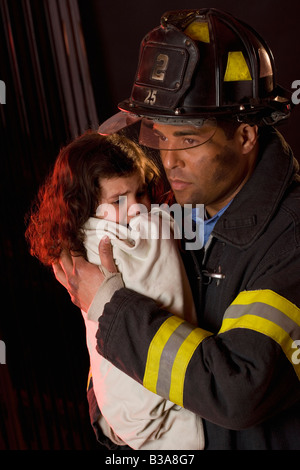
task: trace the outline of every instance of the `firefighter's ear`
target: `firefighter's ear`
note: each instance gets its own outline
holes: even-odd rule
[[[257,143],[258,139],[258,126],[254,125],[255,126],[252,126],[248,124],[244,124],[240,126],[238,130],[239,134],[240,142],[242,146],[242,152],[243,154],[247,154],[252,151]]]

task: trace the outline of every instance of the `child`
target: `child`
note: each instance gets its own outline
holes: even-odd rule
[[[158,207],[150,211],[151,203],[160,203],[163,191],[160,175],[156,167],[132,141],[119,135],[102,136],[95,132],[87,132],[64,148],[59,155],[52,173],[39,193],[39,201],[32,213],[26,236],[31,246],[31,254],[36,256],[47,266],[58,260],[64,248],[73,254],[83,256],[101,268],[98,252],[99,241],[103,235],[112,239],[114,257],[125,286],[149,296],[173,313],[195,323],[195,312],[191,293],[184,269],[173,234],[173,222],[168,212]],[[95,395],[101,412],[98,422],[104,434],[118,445],[127,445],[134,449],[198,450],[203,448],[204,442],[201,418],[147,390],[141,385],[117,369],[96,352],[97,319],[91,311],[82,313],[85,321],[88,347]],[[122,208],[119,203],[126,198],[127,206]],[[147,236],[143,236],[147,228]]]

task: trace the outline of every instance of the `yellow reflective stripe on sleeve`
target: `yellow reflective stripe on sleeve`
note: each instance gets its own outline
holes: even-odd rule
[[[156,386],[158,378],[160,362],[161,356],[164,348],[168,340],[178,326],[184,322],[184,320],[178,317],[172,316],[165,321],[161,326],[154,337],[149,347],[146,365],[143,382],[144,387],[156,393]]]
[[[186,339],[182,344],[178,351],[172,368],[170,389],[169,396],[169,400],[183,407],[183,396],[185,375],[188,364],[196,349],[205,337],[206,338],[212,334],[208,332],[199,328],[195,328]]]
[[[275,308],[279,310],[287,316],[294,321],[300,326],[300,310],[297,306],[278,294],[271,290],[256,290],[252,291],[244,291],[240,293],[231,305],[247,305],[252,304],[255,302],[259,302],[264,303]]]
[[[300,365],[293,360],[295,349],[294,342],[300,338],[300,309],[282,296],[270,290],[258,290],[256,291],[245,291],[239,294],[226,311],[219,334],[225,333],[227,331],[238,328],[246,328],[263,334],[269,337],[278,343],[293,366],[298,377],[300,380]]]
[[[162,325],[154,337],[149,348],[143,383],[146,388],[164,397],[183,407],[183,397],[184,383],[186,371],[191,358],[196,349],[203,339],[212,334],[199,328],[194,327],[178,317],[170,317]]]

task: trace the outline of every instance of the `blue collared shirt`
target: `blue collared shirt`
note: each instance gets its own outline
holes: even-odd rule
[[[203,209],[202,211],[198,208],[192,209],[192,218],[193,220],[199,228],[200,230],[204,230],[204,246],[205,246],[218,220],[224,213],[230,205],[232,201],[230,201],[227,205],[223,207],[220,211],[211,218],[209,219],[204,218],[204,225],[203,222]]]

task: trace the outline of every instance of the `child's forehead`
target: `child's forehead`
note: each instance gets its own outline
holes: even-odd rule
[[[137,190],[141,186],[145,185],[145,175],[143,170],[140,169],[129,175],[123,175],[107,178],[102,178],[100,181],[102,193],[103,196],[107,195],[129,192]]]

